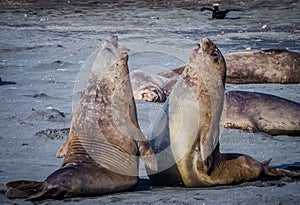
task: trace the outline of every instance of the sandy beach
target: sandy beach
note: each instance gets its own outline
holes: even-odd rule
[[[5,0],[0,2],[0,76],[4,84],[0,86],[0,204],[32,204],[31,202],[20,200],[11,200],[5,197],[5,183],[12,180],[24,179],[41,181],[60,166],[62,160],[55,157],[57,151],[67,138],[73,112],[78,99],[78,95],[89,74],[89,58],[100,45],[101,41],[112,35],[118,35],[120,44],[130,49],[129,66],[131,71],[140,69],[155,73],[178,67],[187,61],[189,53],[195,48],[200,37],[209,37],[217,45],[223,54],[240,51],[279,48],[300,52],[300,4],[298,0],[270,1],[259,0],[255,1],[229,0],[221,1],[220,7],[224,9],[231,7],[243,9],[243,12],[230,12],[225,20],[211,20],[211,12],[199,12],[200,7],[212,5],[213,1],[194,1],[190,0],[180,1],[67,1],[51,0],[45,1]],[[87,198],[74,198],[62,200],[45,200],[38,204],[192,204],[298,204],[300,199],[300,185],[298,181],[287,178],[269,181],[259,180],[234,186],[226,186],[207,188],[160,187],[152,185],[146,174],[144,165],[140,164],[140,180],[137,191]],[[264,133],[248,133],[240,130],[222,129],[221,144],[221,152],[236,152],[250,155],[261,161],[273,158],[271,165],[276,166],[282,165],[291,166],[300,170],[300,136],[271,136]],[[255,91],[277,95],[300,103],[300,84],[260,84],[236,85],[228,84],[225,89]],[[146,135],[155,111],[160,108],[160,104],[136,101],[140,127]]]

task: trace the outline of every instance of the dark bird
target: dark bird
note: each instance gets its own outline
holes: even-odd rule
[[[243,11],[239,9],[230,9],[222,10],[224,11],[219,10],[219,4],[213,4],[213,7],[214,9],[206,7],[203,7],[199,10],[202,12],[206,10],[212,11],[212,18],[215,19],[223,19],[227,16],[225,15],[231,11]]]

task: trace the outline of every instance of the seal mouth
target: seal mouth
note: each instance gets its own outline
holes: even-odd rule
[[[198,48],[194,49],[194,53],[197,55],[203,55],[200,43],[198,43]]]
[[[164,102],[166,99],[166,97],[164,93],[161,89],[153,87],[147,87],[149,88],[141,89],[140,92],[140,98],[145,101],[150,102]]]

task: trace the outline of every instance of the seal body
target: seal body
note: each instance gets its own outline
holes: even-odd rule
[[[226,93],[225,103],[221,120],[221,126],[227,128],[233,128],[240,129],[252,132],[264,132],[273,135],[291,135],[300,136],[300,104],[289,100],[272,95],[254,92],[240,91],[230,91]]]
[[[93,64],[90,76],[81,95],[80,101],[72,119],[70,134],[67,141],[59,151],[58,155],[65,156],[64,160],[60,168],[49,176],[43,182],[23,181],[8,182],[6,196],[10,198],[24,197],[29,200],[39,200],[47,198],[63,198],[77,196],[89,196],[100,195],[122,191],[133,190],[138,182],[138,155],[140,155],[147,165],[155,169],[156,163],[150,146],[141,132],[137,122],[135,106],[128,73],[127,62],[128,57],[127,53],[118,46],[117,38],[114,37],[108,41],[104,42]]]
[[[257,83],[274,83],[289,84],[300,83],[300,55],[299,53],[286,50],[282,49],[270,49],[268,50],[263,50],[255,52],[239,52],[231,53],[224,55],[227,64],[226,83],[238,84]],[[184,66],[161,73],[158,74],[164,77],[171,78],[175,77],[179,75],[183,72]]]
[[[227,78],[226,82],[235,84],[256,83],[278,83],[287,84],[300,83],[300,54],[286,50],[274,49],[264,50],[256,52],[239,52],[225,55],[227,66]]]
[[[286,170],[272,168],[268,166],[268,162],[264,163],[258,161],[249,156],[242,154],[222,154],[219,150],[220,121],[223,107],[225,86],[226,68],[225,60],[217,47],[208,38],[200,39],[199,48],[194,50],[187,65],[184,70],[181,77],[175,85],[163,107],[165,107],[158,115],[159,122],[153,124],[152,130],[149,136],[150,143],[157,157],[158,167],[158,171],[152,171],[147,169],[148,176],[155,183],[177,186],[196,187],[210,186],[230,184],[235,184],[255,179],[263,175],[274,176],[278,177],[285,176],[299,177],[299,174]],[[172,162],[166,165],[166,161]]]

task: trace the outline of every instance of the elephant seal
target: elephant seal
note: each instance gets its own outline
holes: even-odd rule
[[[149,177],[155,184],[176,186],[195,187],[201,187],[221,185],[234,184],[256,179],[261,176],[265,175],[273,177],[281,177],[285,176],[296,177],[300,177],[298,173],[283,169],[273,168],[268,166],[269,162],[260,162],[247,155],[241,154],[222,154],[219,150],[219,138],[220,122],[224,98],[226,67],[224,58],[218,48],[207,37],[200,40],[198,48],[194,50],[185,69],[164,105],[153,124],[149,136],[150,143],[154,152],[155,152],[158,165],[158,171],[153,171],[147,168],[147,173]]]
[[[250,132],[264,132],[273,135],[281,135],[300,136],[300,104],[296,102],[273,95],[263,93],[244,91],[230,91],[225,93],[225,97],[220,127],[239,129]],[[164,81],[159,84],[151,82],[157,76],[140,71],[138,76],[133,73],[132,77],[137,81],[139,81],[139,86],[133,83],[133,89],[135,100],[143,100],[149,102],[157,102],[161,103],[165,102],[177,81],[177,79],[171,78]],[[161,95],[157,95],[160,91]],[[162,94],[165,97],[161,97]]]
[[[113,37],[108,41],[104,42],[96,58],[92,67],[91,73],[81,96],[79,104],[72,119],[70,134],[67,141],[60,151],[60,154],[65,154],[64,160],[60,168],[51,174],[43,182],[27,181],[23,180],[10,182],[6,183],[7,189],[6,196],[10,198],[25,198],[28,200],[40,200],[48,198],[64,198],[78,196],[91,196],[100,195],[123,191],[132,190],[136,187],[138,180],[138,154],[144,160],[146,165],[155,170],[157,166],[156,161],[150,146],[140,129],[137,121],[135,105],[131,88],[127,64],[128,56],[127,52],[119,48],[117,37]]]
[[[280,49],[271,49],[255,52],[240,52],[228,54],[225,56],[227,67],[227,83],[237,84],[256,83],[274,83],[289,84],[300,83],[300,54],[298,53]]]
[[[168,80],[167,78],[157,75],[150,74],[150,73],[139,70],[136,70],[132,72],[131,71],[130,76],[131,82],[133,90],[133,93],[135,100],[142,100],[150,102],[164,102],[166,99],[166,94],[167,94],[163,88],[164,82]]]
[[[229,128],[233,128],[245,130],[251,132],[264,132],[273,135],[291,135],[300,136],[300,104],[289,100],[272,95],[254,92],[240,91],[230,91],[225,93],[225,101],[221,121],[221,127]]]
[[[227,67],[226,79],[226,83],[237,84],[260,83],[272,83],[291,84],[300,83],[300,53],[290,51],[282,49],[270,49],[268,50],[263,50],[255,52],[239,52],[231,53],[224,55]],[[181,66],[181,67],[171,70],[166,71],[158,74],[164,77],[171,78],[175,77],[183,72],[185,66]]]

